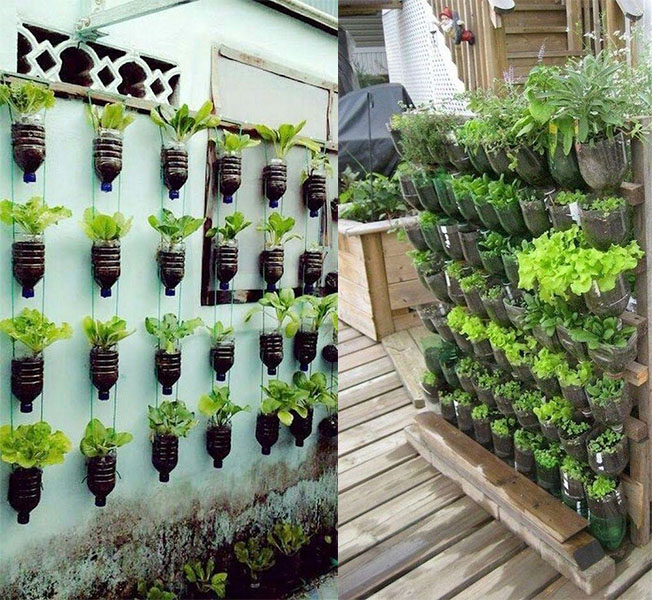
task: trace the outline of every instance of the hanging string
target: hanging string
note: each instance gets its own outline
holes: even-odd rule
[[[43,160],[42,177],[42,197],[44,204],[46,200],[47,163],[47,160]],[[44,271],[41,286],[42,293],[41,294],[41,312],[44,316],[45,312],[46,281],[47,271]],[[40,395],[40,420],[44,421],[44,403],[45,405],[44,388]],[[44,128],[46,128],[46,113],[44,113],[43,120]]]
[[[165,183],[162,168],[160,174],[160,203],[159,218],[162,218],[164,205]],[[161,320],[161,294],[162,292],[160,283],[159,282],[157,297],[157,313],[159,324]],[[159,386],[158,379],[156,375],[156,369],[154,369],[155,395],[155,406],[159,407]],[[161,143],[161,150],[163,147],[163,136],[162,129],[159,128],[159,131]],[[160,338],[157,341],[157,350],[160,350]]]
[[[91,204],[92,216],[95,217],[96,212],[95,201],[96,203],[95,192],[96,183],[94,171],[94,157],[91,151],[90,162],[90,170]],[[94,321],[95,319],[95,286],[93,274],[93,268],[91,263],[90,274],[90,288],[91,310],[91,316]],[[94,401],[95,389],[91,381],[89,384],[89,398],[90,416],[91,422],[94,418]],[[87,95],[88,102],[91,110],[93,109],[90,93],[88,90]]]
[[[11,292],[11,309],[12,321],[15,317],[15,285],[13,273],[13,269],[8,270],[10,280],[9,284]],[[10,160],[11,167],[10,171],[11,175],[11,200],[13,205],[15,202],[15,162],[12,157]],[[10,425],[12,432],[14,428],[14,400],[10,385],[9,395]],[[12,220],[12,246],[16,239],[16,230],[15,221]],[[15,340],[11,339],[12,353],[12,362],[15,358]],[[10,105],[8,105],[11,123],[13,123],[13,116]]]

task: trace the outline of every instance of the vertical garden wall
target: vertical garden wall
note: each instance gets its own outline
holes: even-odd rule
[[[16,524],[16,514],[6,502],[0,503],[0,533],[7,542],[0,547],[0,596],[8,598],[68,598],[131,597],[136,580],[160,578],[179,591],[184,562],[222,552],[226,561],[235,540],[268,530],[276,520],[292,521],[321,534],[335,525],[336,479],[332,444],[318,435],[317,424],[327,413],[317,406],[313,433],[300,448],[284,425],[270,456],[263,456],[254,435],[262,384],[268,381],[257,354],[261,316],[243,322],[250,305],[236,303],[202,307],[202,229],[186,240],[185,277],[173,296],[166,296],[157,272],[156,253],[160,238],[146,220],[166,207],[178,215],[205,216],[208,135],[202,131],[189,141],[189,177],[177,200],[170,200],[161,178],[160,160],[161,134],[143,107],[124,134],[124,166],[110,193],[102,193],[92,165],[93,130],[86,119],[84,98],[59,96],[46,115],[47,155],[34,183],[25,183],[11,156],[10,116],[6,107],[0,108],[0,196],[22,204],[32,196],[43,196],[49,205],[66,205],[73,216],[46,230],[46,274],[31,299],[23,299],[11,272],[12,227],[3,225],[0,234],[1,277],[0,316],[5,319],[27,307],[42,310],[54,323],[69,322],[75,334],[46,349],[44,395],[34,402],[34,413],[22,414],[10,388],[11,343],[5,335],[0,343],[0,425],[32,423],[41,417],[70,438],[74,446],[63,464],[44,469],[42,500],[27,525]],[[163,59],[178,67],[175,98],[195,109],[211,97],[211,47],[222,44],[327,81],[334,81],[335,36],[252,2],[230,0],[217,3],[199,2],[109,28],[101,42]],[[155,339],[145,331],[145,318],[174,313],[184,320],[200,316],[208,326],[219,320],[235,328],[236,354],[228,380],[233,401],[252,409],[234,416],[232,450],[218,471],[205,450],[205,416],[180,444],[179,464],[164,485],[152,465],[147,407],[163,400],[154,372]],[[255,229],[267,211],[262,190],[262,169],[271,150],[265,143],[244,152],[241,186],[231,206],[220,203],[213,224],[237,209],[255,224],[241,234],[239,271],[231,284],[231,289],[264,289],[257,259],[263,248],[263,233]],[[118,451],[118,483],[105,508],[96,508],[85,482],[85,460],[77,447],[91,415],[134,435],[133,441]],[[121,212],[133,218],[132,229],[122,242],[122,274],[110,297],[102,298],[91,274],[90,243],[79,224],[89,206],[103,213]],[[120,379],[108,401],[100,402],[88,376],[89,344],[81,328],[82,318],[92,314],[103,321],[118,313],[135,333],[120,343]],[[326,218],[309,218],[301,193],[301,172],[310,156],[306,149],[297,147],[288,153],[288,188],[280,207],[283,215],[296,218],[296,230],[304,239],[288,242],[280,287],[299,287],[299,255],[312,243],[324,242],[324,227],[332,227]],[[78,15],[78,3],[8,0],[0,8],[3,37],[0,67],[5,72],[17,71],[17,21],[69,33]],[[182,375],[172,394],[196,412],[200,396],[210,391],[216,377],[209,363],[210,337],[204,330],[182,341]],[[278,125],[283,122],[297,123],[310,115],[289,111],[282,93],[241,88],[243,99],[257,93],[269,111],[251,116],[220,113],[223,117]],[[287,339],[278,377],[289,382],[299,365],[292,355],[292,342]],[[319,120],[310,119],[302,133],[324,143],[328,134],[326,113]],[[323,273],[337,270],[337,249],[327,248]],[[5,498],[11,466],[0,466],[0,497]],[[310,370],[331,373],[331,366],[318,355]],[[319,347],[329,342],[330,331],[321,334]],[[239,81],[230,81],[231,99]],[[326,186],[334,194],[334,175]]]

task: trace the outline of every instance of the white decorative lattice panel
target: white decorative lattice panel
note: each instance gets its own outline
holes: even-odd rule
[[[464,91],[464,85],[459,79],[456,67],[451,58],[450,52],[445,43],[443,35],[438,31],[434,35],[430,32],[436,29],[432,8],[427,0],[404,0],[402,10],[383,10],[383,24],[390,81],[403,84],[415,104],[434,102],[435,106],[445,102],[453,109],[463,111],[465,107],[462,102],[450,103],[450,99],[457,94]]]

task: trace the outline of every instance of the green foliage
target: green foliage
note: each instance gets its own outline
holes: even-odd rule
[[[234,552],[238,561],[248,567],[252,581],[256,582],[260,573],[273,567],[275,563],[273,549],[266,546],[261,546],[260,540],[254,538],[250,538],[245,542],[237,542],[234,546]]]
[[[590,476],[589,465],[570,456],[565,456],[559,469],[571,479],[576,481],[580,481],[584,483],[588,483]]]
[[[464,377],[472,377],[477,376],[483,372],[483,368],[482,365],[470,357],[465,357],[458,361],[455,369],[457,374]]]
[[[544,448],[540,447],[534,449],[534,457],[537,464],[546,469],[554,469],[560,467],[563,455],[563,452],[559,444],[550,441],[549,448]]]
[[[296,299],[295,309],[298,307],[297,316],[304,330],[319,331],[337,312],[337,308],[338,296],[336,292],[323,297],[318,297],[311,295],[303,295]]]
[[[300,371],[294,373],[292,381],[296,389],[298,401],[308,407],[311,407],[317,404],[321,404],[331,409],[336,407],[332,407],[333,394],[328,388],[328,381],[325,373],[319,372],[314,372],[309,376]]]
[[[132,225],[133,217],[126,219],[122,213],[116,212],[112,215],[104,214],[97,212],[91,207],[84,210],[84,218],[82,223],[82,227],[87,236],[94,242],[101,241],[113,241],[118,240],[125,236],[130,230]]]
[[[10,85],[0,85],[0,105],[8,104],[11,110],[23,115],[31,115],[39,112],[44,109],[48,109],[53,107],[55,103],[55,99],[54,92],[46,88],[30,82],[20,83],[15,82]]]
[[[590,315],[585,317],[581,326],[570,330],[571,337],[574,341],[579,342],[586,343],[589,349],[596,349],[602,345],[624,348],[636,330],[634,326],[624,325],[620,319],[616,317],[599,317]]]
[[[431,371],[425,370],[422,375],[421,381],[424,385],[433,387],[437,385],[438,379],[437,374]]]
[[[461,331],[461,333],[469,338],[473,342],[481,341],[482,340],[487,339],[486,327],[481,318],[474,315],[469,315],[466,319]]]
[[[253,316],[259,312],[264,312],[266,308],[271,307],[274,311],[274,317],[277,324],[276,331],[283,332],[286,337],[290,338],[294,336],[298,330],[299,326],[299,320],[297,315],[293,310],[299,300],[295,298],[294,292],[292,288],[285,288],[277,292],[268,292],[245,314],[244,321],[248,323]]]
[[[587,495],[591,498],[596,500],[600,500],[604,498],[608,495],[616,491],[618,486],[618,482],[616,479],[602,475],[598,475],[595,480],[586,486]]]
[[[523,392],[522,385],[519,381],[511,380],[504,383],[496,385],[493,390],[494,394],[509,401],[513,401],[517,399]]]
[[[449,366],[455,364],[459,360],[460,356],[460,352],[458,346],[453,342],[449,342],[443,341],[439,347],[439,359],[440,363]]]
[[[466,322],[468,318],[468,312],[466,308],[461,306],[456,306],[450,310],[447,316],[447,323],[449,327],[453,330],[457,332],[461,332],[463,327]]]
[[[137,588],[137,593],[142,600],[179,600],[175,593],[165,590],[163,582],[159,579],[156,579],[151,587],[146,582],[142,581],[139,582]]]
[[[265,232],[266,242],[267,247],[277,247],[282,246],[292,239],[301,239],[301,235],[294,233],[290,233],[295,224],[295,219],[291,217],[283,217],[279,212],[272,212],[267,219],[261,225],[257,226],[256,230]]]
[[[557,374],[560,383],[565,387],[575,386],[580,387],[586,386],[592,379],[594,375],[593,364],[588,361],[581,361],[575,367],[571,367],[567,364],[563,366]]]
[[[486,289],[486,277],[481,271],[476,271],[460,279],[459,283],[461,288],[463,292],[476,291],[480,291]]]
[[[561,190],[555,195],[551,197],[553,204],[561,206],[567,206],[575,203],[579,205],[583,205],[587,201],[587,196],[582,192],[577,190],[573,192]]]
[[[509,238],[495,231],[489,231],[478,243],[479,251],[483,254],[488,254],[500,256],[506,248],[509,241]]]
[[[424,226],[428,227],[429,226],[433,227],[445,220],[443,216],[427,211],[421,211],[419,214],[419,223],[422,227]]]
[[[220,122],[219,116],[211,115],[213,109],[213,105],[211,101],[206,101],[196,113],[194,117],[190,115],[189,106],[185,104],[176,109],[169,106],[160,106],[151,110],[150,115],[153,122],[171,139],[177,142],[184,143],[188,141],[191,137],[200,131],[218,126]]]
[[[215,563],[213,558],[209,558],[204,567],[200,560],[194,560],[184,565],[183,570],[187,580],[195,586],[199,592],[206,594],[212,591],[218,599],[224,598],[226,594],[226,588],[227,572],[215,573]]]
[[[512,403],[515,410],[523,412],[533,412],[537,409],[544,403],[545,399],[542,393],[538,390],[528,390],[523,392],[521,396]]]
[[[109,427],[105,427],[99,419],[93,419],[87,424],[84,435],[80,443],[80,450],[84,456],[89,458],[106,456],[113,453],[118,448],[127,444],[132,441],[133,437],[131,433],[125,432],[118,432],[113,428]]]
[[[495,370],[490,372],[489,371],[481,373],[477,376],[476,383],[477,386],[484,389],[492,389],[499,384],[501,380],[504,376],[503,372],[499,370]]]
[[[147,317],[145,320],[146,331],[150,334],[158,338],[159,343],[159,347],[167,353],[174,353],[178,350],[180,340],[193,334],[197,328],[203,325],[202,319],[198,317],[184,321],[179,321],[176,315],[172,313],[166,313],[161,320],[153,317]]]
[[[445,406],[449,406],[453,405],[454,399],[454,393],[452,392],[449,393],[445,392],[440,392],[439,395],[440,404]]]
[[[98,106],[87,104],[86,109],[88,119],[96,134],[100,128],[120,131],[124,131],[135,119],[135,117],[127,113],[125,105],[121,103],[106,104],[101,110]]]
[[[493,348],[502,349],[508,345],[516,342],[517,335],[516,330],[507,327],[503,327],[492,321],[487,324],[486,328],[487,336]]]
[[[532,366],[535,356],[534,352],[537,346],[537,340],[531,336],[522,335],[516,338],[516,340],[505,345],[502,349],[507,359],[512,366],[520,366],[525,365]]]
[[[399,191],[398,180],[397,176],[390,178],[378,173],[369,173],[362,179],[352,181],[346,189],[339,194],[340,210],[340,216],[344,219],[348,219],[364,223],[392,219],[407,214],[408,208],[404,202]]]
[[[543,446],[545,441],[540,432],[533,432],[523,429],[517,429],[514,434],[514,445],[520,450],[526,452],[535,450],[535,449]]]
[[[564,353],[556,353],[551,351],[546,348],[542,348],[538,353],[533,363],[532,368],[533,373],[538,377],[544,379],[555,377],[557,372],[563,369],[567,364]]]
[[[251,138],[249,134],[239,134],[231,132],[225,130],[223,138],[217,138],[217,144],[222,154],[240,154],[245,149],[257,146],[260,144],[260,140],[255,140]]]
[[[562,313],[559,308],[559,303],[550,303],[541,301],[536,295],[524,294],[527,310],[525,316],[525,321],[526,329],[530,330],[537,326],[541,327],[548,336],[553,336],[556,329],[556,325],[561,323]]]
[[[216,321],[212,327],[207,326],[206,328],[210,334],[213,345],[217,345],[229,339],[233,336],[234,329],[230,326],[226,326],[220,321]]]
[[[66,435],[60,431],[52,432],[51,426],[43,421],[30,424],[20,425],[13,429],[11,425],[0,426],[0,458],[4,462],[24,468],[36,468],[41,469],[47,466],[63,463],[65,454],[72,450],[72,444]]]
[[[278,379],[273,379],[268,381],[267,386],[261,386],[264,393],[264,398],[260,407],[260,412],[264,415],[276,414],[280,422],[287,426],[291,425],[294,418],[293,411],[303,418],[307,417],[308,411],[305,401],[305,394],[292,385]]]
[[[437,162],[437,158],[444,155],[444,135],[442,113],[434,110],[431,106],[425,105],[405,110],[394,122],[394,126],[401,132],[399,144],[403,158],[410,163],[424,167],[427,167]]]
[[[604,375],[597,379],[591,384],[586,386],[586,392],[594,404],[604,407],[620,400],[625,390],[625,381],[621,378],[615,378]]]
[[[622,433],[616,431],[611,428],[608,428],[598,436],[590,440],[588,444],[588,451],[593,454],[601,453],[610,454],[616,451],[624,437]]]
[[[626,206],[625,198],[613,196],[603,197],[595,199],[586,206],[585,207],[587,210],[600,212],[604,215],[606,215],[619,211]]]
[[[491,423],[491,427],[492,431],[497,437],[506,438],[510,438],[513,432],[517,425],[516,419],[509,417],[505,417],[496,420]]]
[[[309,542],[310,538],[304,531],[303,527],[299,524],[292,524],[288,522],[280,522],[275,523],[271,531],[267,533],[267,542],[284,555],[289,556],[295,555],[298,552]]]
[[[446,269],[446,273],[452,278],[459,280],[464,277],[467,272],[466,264],[462,261],[452,261],[447,264]]]
[[[274,150],[277,158],[284,159],[292,147],[297,146],[302,146],[313,152],[320,152],[321,148],[319,144],[312,139],[297,136],[306,124],[305,119],[296,125],[288,124],[282,124],[276,129],[260,124],[254,126],[261,137],[267,142],[273,144]]]
[[[563,432],[565,438],[572,439],[578,437],[591,429],[591,425],[586,421],[575,421],[571,418],[563,418],[558,421],[558,428],[560,432]]]
[[[456,135],[458,142],[468,150],[476,152],[484,142],[491,134],[491,124],[479,118],[474,118],[468,120],[456,130]]]
[[[210,393],[202,395],[199,401],[198,408],[200,413],[209,418],[209,426],[225,426],[229,424],[234,416],[243,411],[250,411],[249,405],[243,407],[233,403],[230,399],[230,390],[228,386],[214,386]]]
[[[225,222],[224,226],[211,228],[206,232],[205,236],[209,238],[218,236],[218,244],[221,244],[229,240],[234,240],[239,233],[250,225],[251,225],[251,221],[247,220],[242,212],[237,211],[232,214],[225,217]]]
[[[474,397],[469,393],[461,389],[456,389],[453,393],[454,398],[454,402],[459,405],[466,406],[473,406],[476,402]]]
[[[62,220],[72,216],[72,212],[67,208],[63,206],[50,207],[44,201],[42,197],[35,196],[30,199],[24,204],[13,203],[9,200],[4,200],[0,202],[0,221],[7,225],[15,225],[24,233],[30,235],[41,235],[49,226],[57,224]]]
[[[494,208],[499,209],[505,208],[511,206],[519,206],[519,200],[522,196],[522,192],[520,188],[520,184],[517,179],[513,183],[506,182],[502,174],[499,180],[491,181],[488,185],[488,195],[487,200]]]
[[[574,412],[572,404],[564,398],[560,397],[555,397],[533,408],[533,411],[541,423],[546,423],[551,425],[556,424],[564,420],[571,420]]]
[[[497,285],[492,287],[488,288],[481,292],[481,297],[484,299],[497,300],[503,297],[504,291],[503,286]]]
[[[182,437],[186,437],[190,430],[197,425],[198,421],[194,419],[194,413],[188,410],[184,402],[178,401],[164,401],[160,403],[158,407],[152,406],[148,406],[148,412],[149,426],[153,434],[173,436],[178,438]]]
[[[49,320],[46,316],[36,309],[25,308],[16,317],[0,320],[0,330],[12,339],[21,343],[37,355],[54,342],[72,337],[73,331],[69,324],[65,322],[58,326]]]
[[[116,316],[104,321],[87,316],[83,319],[82,326],[83,330],[91,345],[97,347],[104,349],[109,349],[125,338],[134,333],[134,330],[128,332],[126,321]]]
[[[184,215],[180,217],[175,217],[174,213],[168,209],[162,209],[160,221],[155,215],[148,216],[148,221],[152,228],[156,230],[161,236],[164,241],[170,246],[178,244],[188,237],[202,226],[204,222],[204,218],[194,218],[188,215]]]

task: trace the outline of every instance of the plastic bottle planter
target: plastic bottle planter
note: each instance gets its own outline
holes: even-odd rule
[[[424,207],[421,205],[415,185],[410,176],[399,176],[399,187],[404,201],[412,208],[416,210],[423,210]]]
[[[338,276],[337,272],[330,272],[325,275],[324,281],[324,295],[328,295],[338,292]]]
[[[518,272],[519,268],[517,259],[515,255],[510,253],[502,254],[502,260],[506,276],[510,284],[514,286],[518,286],[519,280],[519,276]]]
[[[322,347],[321,355],[324,360],[329,363],[334,364],[338,362],[338,347],[334,344],[329,344]]]
[[[233,365],[234,361],[235,342],[232,340],[225,340],[217,344],[210,349],[210,362],[212,367],[216,374],[216,380],[222,382],[226,380],[226,375]]]
[[[560,470],[561,480],[561,496],[562,502],[577,513],[586,518],[587,516],[587,504],[583,481],[571,478],[565,471]]]
[[[187,181],[188,175],[188,152],[185,144],[180,142],[170,142],[161,149],[161,160],[163,171],[164,182],[169,191],[169,199],[175,199],[179,198],[179,191]]]
[[[446,421],[454,426],[457,426],[457,418],[454,403],[446,403],[440,402],[442,416]]]
[[[24,238],[14,242],[12,245],[12,261],[14,278],[22,287],[22,296],[25,298],[34,298],[34,288],[38,282],[42,279],[45,273],[45,245],[41,236],[24,236]]]
[[[604,292],[600,290],[596,282],[593,281],[588,291],[584,295],[584,299],[589,310],[594,314],[601,317],[619,316],[626,308],[629,302],[631,295],[630,286],[622,273],[616,281],[615,287],[612,290]]]
[[[563,151],[563,145],[558,143],[555,148],[554,154],[548,153],[548,167],[551,175],[555,182],[559,184],[562,188],[572,190],[582,190],[586,188],[586,184],[582,178],[577,161],[577,156],[574,146],[567,156]]]
[[[455,260],[464,260],[464,254],[459,236],[460,226],[456,225],[438,225],[437,227],[443,249],[446,254],[451,258]]]
[[[12,359],[11,368],[11,386],[12,394],[20,401],[20,412],[29,413],[33,411],[33,401],[43,392],[44,368],[44,361],[42,356],[18,358]]]
[[[227,243],[220,244],[216,248],[216,273],[220,290],[228,290],[230,281],[234,278],[238,270],[238,248],[237,241],[232,240]]]
[[[520,178],[529,184],[535,186],[541,186],[549,183],[550,177],[547,166],[546,156],[538,153],[527,147],[520,147],[516,153],[517,163],[515,169]]]
[[[277,442],[279,435],[279,420],[276,414],[272,414],[266,415],[259,413],[257,417],[255,435],[257,440],[261,446],[263,455],[269,455],[271,452],[271,447]]]
[[[442,210],[439,202],[437,193],[432,182],[428,180],[425,184],[421,183],[416,188],[416,189],[420,204],[428,211],[436,213],[440,213]]]
[[[312,434],[313,420],[313,409],[310,408],[305,418],[301,416],[293,410],[293,420],[289,428],[291,433],[295,439],[295,446],[299,447],[303,447],[305,439],[306,439]]]
[[[260,335],[259,340],[260,359],[267,368],[268,375],[275,375],[277,367],[283,361],[283,338],[281,333],[275,332],[264,333]]]
[[[626,241],[630,233],[630,217],[627,205],[623,205],[615,211],[607,213],[597,210],[580,209],[581,217],[582,229],[587,240],[592,247],[604,251],[608,250],[612,244],[619,245]]]
[[[473,423],[471,413],[474,407],[471,405],[461,404],[454,401],[456,415],[458,428],[465,433],[470,434],[473,430]]]
[[[318,331],[298,331],[294,338],[293,350],[295,359],[299,362],[301,371],[308,371],[309,366],[317,356]]]
[[[556,329],[558,339],[563,349],[578,360],[585,360],[587,357],[587,353],[585,345],[581,342],[577,342],[571,338],[569,330],[565,327],[557,324]]]
[[[493,395],[497,407],[500,412],[504,415],[508,417],[515,416],[515,412],[510,400],[509,400],[503,396],[496,394]]]
[[[607,345],[600,345],[595,349],[588,349],[589,358],[601,369],[611,374],[616,375],[621,374],[627,366],[636,358],[637,352],[637,332],[635,331],[623,348]]]
[[[530,233],[535,237],[538,237],[550,229],[552,225],[543,199],[538,198],[530,201],[520,200],[519,203],[525,224]]]
[[[617,189],[623,181],[628,167],[625,138],[622,133],[617,135],[611,140],[607,139],[589,144],[576,144],[578,166],[583,179],[592,190]]]
[[[550,468],[544,467],[535,461],[536,483],[542,488],[554,496],[559,497],[561,496],[561,481],[559,467],[557,466]]]
[[[533,480],[535,476],[535,465],[533,450],[524,450],[515,445],[514,446],[514,468],[520,473]]]
[[[220,181],[220,191],[223,196],[223,202],[230,205],[233,201],[233,196],[239,188],[241,184],[241,164],[242,160],[240,155],[235,154],[228,154],[221,157],[219,161]]]
[[[93,243],[91,250],[91,258],[94,280],[100,287],[100,293],[103,298],[112,296],[111,288],[116,283],[120,276],[121,272],[121,248],[119,240],[107,243]]]
[[[559,439],[561,446],[568,455],[582,462],[586,462],[588,456],[586,446],[586,442],[592,433],[591,429],[590,429],[575,437],[568,437],[564,429],[560,427],[559,432]]]
[[[487,318],[487,313],[481,298],[480,291],[477,289],[471,289],[467,291],[463,291],[463,295],[465,299],[465,302],[469,309],[472,313],[483,318]]]
[[[556,376],[544,377],[540,377],[533,373],[534,378],[537,385],[541,391],[548,398],[553,398],[560,395],[561,392],[558,380]]]
[[[629,386],[625,384],[621,395],[607,400],[596,403],[592,397],[588,394],[588,402],[591,408],[592,413],[596,421],[604,425],[609,426],[617,430],[621,430],[624,422],[631,412],[632,406],[632,399],[629,390]]]
[[[540,431],[540,427],[539,422],[535,414],[530,410],[522,410],[515,406],[514,407],[515,415],[521,427],[529,431]]]
[[[106,506],[106,497],[114,490],[116,483],[116,466],[117,458],[115,453],[111,453],[104,456],[91,457],[87,459],[87,484],[88,488],[95,497],[95,506],[100,507]]]
[[[42,470],[36,467],[28,468],[16,467],[10,475],[9,484],[8,499],[11,507],[18,512],[17,520],[19,524],[25,524],[29,523],[30,517],[30,512],[36,508],[40,502],[41,497],[42,479]]]
[[[629,458],[628,440],[624,435],[621,440],[613,447],[611,452],[599,452],[595,453],[588,449],[588,462],[590,467],[596,474],[614,477],[620,475],[627,465]]]
[[[424,251],[429,249],[429,246],[425,239],[418,222],[415,221],[409,224],[404,227],[406,233],[409,241],[416,250]]]
[[[503,327],[510,327],[511,323],[504,305],[503,296],[496,298],[489,298],[483,295],[482,302],[487,314],[491,320]]]
[[[424,275],[423,279],[423,283],[426,283],[425,287],[431,291],[437,300],[448,303],[450,299],[448,295],[448,289],[445,272],[437,270],[427,275]]]
[[[470,265],[477,267],[482,267],[482,261],[478,247],[478,241],[483,237],[480,231],[469,231],[460,227],[459,234],[459,238],[464,258]]]
[[[444,147],[449,160],[457,170],[463,173],[467,173],[472,171],[474,167],[469,157],[463,148],[457,143],[449,141],[444,141]]]
[[[592,498],[587,493],[589,532],[608,550],[614,550],[618,548],[624,539],[626,531],[626,509],[624,496],[620,487],[599,499]]]
[[[162,395],[171,395],[173,385],[179,380],[181,373],[181,352],[177,351],[173,353],[168,353],[161,349],[158,349],[155,355],[155,367],[157,379],[162,386]]]
[[[495,207],[496,213],[503,229],[508,233],[512,235],[524,235],[528,231],[524,221],[520,206],[517,202],[515,202],[499,207]]]
[[[558,205],[552,202],[549,205],[550,218],[552,222],[553,228],[558,231],[564,231],[579,223],[579,207],[576,201],[565,205]]]
[[[448,325],[447,321],[445,316],[433,316],[431,321],[437,333],[446,341],[451,342],[456,341],[452,331]]]
[[[481,175],[485,173],[489,174],[493,174],[493,170],[490,164],[483,146],[478,146],[478,148],[474,150],[468,148],[467,153],[470,161],[476,171]]]
[[[279,202],[287,188],[287,165],[281,159],[275,158],[270,160],[269,164],[264,167],[263,172],[263,182],[265,195],[269,202],[269,207],[273,209],[278,208]]]
[[[492,438],[494,450],[495,455],[500,458],[503,459],[511,458],[514,454],[514,447],[513,440],[512,436],[498,436],[492,430]]]
[[[11,129],[13,154],[15,162],[23,171],[23,181],[26,183],[31,183],[36,181],[36,172],[44,161],[46,156],[45,133],[45,129],[40,115],[21,115],[16,122],[12,124]]]
[[[152,464],[159,473],[159,481],[164,483],[169,481],[170,474],[178,464],[178,452],[179,440],[176,436],[159,434],[155,434],[152,447]]]
[[[338,211],[339,201],[337,198],[330,201],[330,205],[331,217],[333,221],[338,221]]]
[[[267,285],[265,291],[276,291],[276,283],[280,280],[283,275],[284,269],[284,251],[283,247],[273,247],[263,250],[260,256],[260,273]]]
[[[212,459],[214,468],[222,468],[224,459],[231,453],[231,446],[232,432],[231,425],[216,426],[208,427],[206,431],[206,448],[207,452]]]
[[[492,169],[497,176],[504,175],[506,180],[512,180],[514,177],[513,171],[509,168],[510,160],[505,150],[501,149],[489,151],[485,148],[487,158]]]
[[[319,250],[307,250],[300,256],[299,263],[299,276],[303,283],[305,293],[310,294],[314,293],[314,286],[321,280],[323,265],[323,253]]]
[[[306,207],[308,208],[310,217],[318,217],[319,211],[325,203],[327,198],[326,181],[325,175],[320,173],[311,173],[303,183],[303,196]]]
[[[479,401],[486,405],[490,407],[495,407],[496,403],[492,389],[483,387],[476,383],[475,387],[476,391]]]
[[[560,380],[560,387],[562,396],[572,404],[576,410],[581,411],[587,409],[589,405],[586,393],[583,387],[574,385],[568,386],[564,385]]]
[[[327,438],[333,438],[337,437],[338,431],[338,416],[335,414],[325,418],[321,420],[318,427],[319,433],[323,436]]]
[[[93,385],[98,389],[98,398],[101,400],[108,400],[110,391],[117,381],[119,374],[119,355],[117,350],[113,349],[105,349],[98,347],[93,347],[90,352],[90,375]]]
[[[508,371],[511,371],[512,368],[505,354],[504,350],[492,346],[492,352],[495,360],[499,367]]]
[[[541,432],[545,438],[552,441],[559,442],[560,439],[559,432],[555,423],[550,421],[541,421],[540,419],[539,423]]]
[[[176,245],[160,247],[157,253],[157,260],[159,268],[159,276],[161,281],[165,287],[165,296],[175,296],[175,289],[183,279],[185,272],[185,247],[181,244],[174,244]]]
[[[483,419],[472,419],[473,429],[475,441],[490,451],[492,447],[491,421],[488,417]]]
[[[101,190],[105,192],[112,192],[112,183],[120,173],[122,169],[123,136],[121,132],[116,130],[100,128],[96,136],[93,141],[93,148],[94,168],[97,175],[101,182]]]
[[[481,221],[476,209],[473,199],[470,194],[456,194],[455,196],[456,204],[460,213],[466,221],[476,224],[480,224]]]
[[[504,300],[504,304],[508,317],[514,326],[518,329],[525,330],[525,315],[527,310],[525,306],[521,306],[506,298]]]

